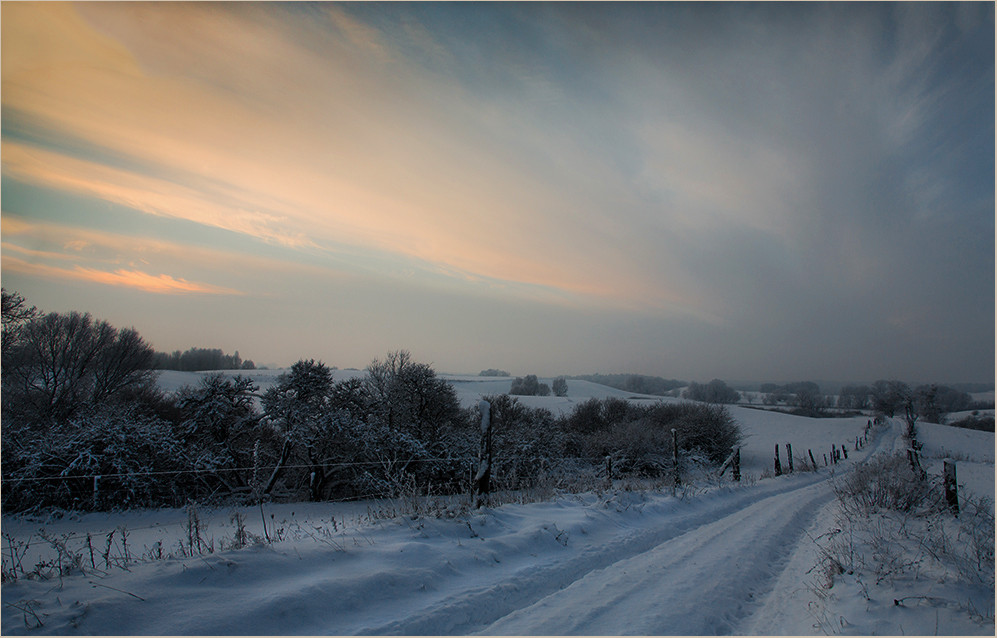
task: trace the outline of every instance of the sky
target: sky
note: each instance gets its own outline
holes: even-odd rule
[[[487,368],[542,375],[633,372],[702,382],[712,379],[992,382],[995,374],[994,3],[748,3],[352,3],[4,3],[0,9],[2,33],[0,275],[4,287],[45,311],[86,311],[119,327],[133,326],[159,351],[217,347],[262,364],[289,365],[302,357],[358,369],[398,348],[441,372],[474,373]]]

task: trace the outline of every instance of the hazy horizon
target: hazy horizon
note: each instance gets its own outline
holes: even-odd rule
[[[15,3],[2,4],[2,282],[44,311],[86,311],[117,326],[133,326],[160,352],[208,347],[283,366],[302,358],[360,368],[399,348],[442,371],[508,370],[515,375],[635,373],[688,380],[904,379],[954,384],[994,382],[994,7],[992,3],[622,3],[350,3]]]

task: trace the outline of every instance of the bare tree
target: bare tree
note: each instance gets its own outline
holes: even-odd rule
[[[151,385],[155,374],[151,369],[153,352],[134,329],[117,330],[106,321],[96,321],[87,313],[72,312],[68,314],[51,313],[32,319],[19,328],[18,341],[5,356],[5,398],[18,404],[21,414],[33,420],[65,420],[82,406],[104,401],[124,391]]]
[[[568,395],[568,386],[567,382],[563,376],[557,378],[552,381],[552,389],[555,395],[559,397],[564,397]]]
[[[22,326],[38,316],[38,310],[33,306],[27,307],[24,298],[16,292],[9,293],[4,289],[0,289],[2,296],[2,352],[5,357],[12,345],[16,342],[18,331]]]
[[[879,380],[873,383],[871,391],[873,408],[877,411],[889,417],[893,417],[897,411],[903,409],[910,394],[910,389],[905,383],[895,380]]]

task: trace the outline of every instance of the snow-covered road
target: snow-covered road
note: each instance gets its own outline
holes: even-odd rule
[[[528,607],[516,611],[489,625],[484,634],[572,634],[709,635],[738,633],[739,623],[763,602],[776,578],[803,539],[815,515],[834,497],[826,480],[816,482],[800,481],[789,490],[753,502],[712,522],[706,522],[636,555],[591,572],[569,586]]]
[[[581,550],[555,553],[545,563],[502,557],[507,568],[491,570],[494,577],[483,583],[475,573],[475,585],[440,598],[415,613],[382,624],[368,625],[357,629],[361,634],[458,634],[481,633],[516,634],[683,634],[728,633],[766,594],[765,583],[772,580],[800,540],[814,515],[833,497],[824,474],[795,476],[757,488],[704,497],[678,506],[669,515],[653,516],[653,525],[631,524],[603,543],[586,544]]]
[[[803,561],[812,567],[810,527],[834,497],[826,472],[793,476],[741,493],[728,494],[693,505],[687,511],[658,520],[657,527],[594,547],[571,558],[548,565],[532,565],[477,590],[443,600],[423,612],[383,625],[365,627],[361,633],[419,634],[436,633],[519,635],[619,635],[706,635],[742,633],[741,622],[763,606],[778,608],[779,601],[767,600],[791,558],[801,548],[809,554]],[[891,428],[855,457],[865,458],[879,449],[892,449],[897,433]]]

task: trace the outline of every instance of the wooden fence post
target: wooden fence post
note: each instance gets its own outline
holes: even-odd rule
[[[779,444],[775,444],[774,472],[775,476],[781,476],[782,472],[781,464],[779,456]]]
[[[677,437],[677,428],[671,428],[671,431],[673,439],[673,489],[680,485],[679,460]]]
[[[492,454],[492,431],[490,417],[490,405],[487,401],[481,400],[478,405],[481,416],[481,437],[479,447],[479,464],[477,472],[474,478],[475,508],[479,508],[486,502],[490,489],[490,477]]]
[[[907,453],[910,466],[913,472],[923,481],[927,475],[926,471],[921,466],[918,452],[913,448],[908,448]]]
[[[828,462],[827,455],[825,452],[823,455],[825,466],[828,466]]]
[[[811,450],[809,448],[808,450],[808,454],[811,462],[812,469],[815,473],[818,469],[818,468]]]
[[[956,474],[956,463],[954,460],[944,459],[944,485],[946,501],[956,517],[959,515],[958,492]]]
[[[837,463],[837,454],[836,447],[833,443],[832,445],[831,456],[832,463]]]
[[[740,465],[740,446],[735,450],[735,454],[733,464],[733,477],[735,481],[740,482],[741,478]]]
[[[843,455],[845,460],[847,460],[848,456],[847,451],[847,446],[843,444],[841,447],[841,451]]]
[[[790,474],[794,473],[794,468],[792,454],[792,448],[790,443],[787,443],[786,445],[788,465]]]

